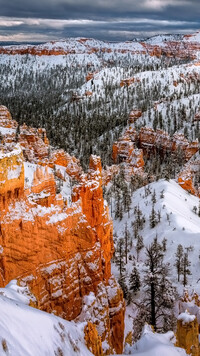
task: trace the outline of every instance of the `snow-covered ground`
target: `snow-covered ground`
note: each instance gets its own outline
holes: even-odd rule
[[[186,356],[186,352],[182,349],[180,348],[174,347],[174,344],[175,340],[173,332],[169,332],[165,334],[161,334],[153,333],[153,332],[150,326],[146,325],[143,330],[143,332],[141,337],[132,347],[126,348],[128,349],[126,354],[132,355],[145,356]]]
[[[73,356],[77,355],[84,356],[91,356],[92,354],[86,347],[84,339],[84,331],[85,323],[79,323],[69,322],[53,315],[28,306],[29,299],[26,288],[20,287],[13,281],[5,288],[0,288],[0,355],[21,356]]]
[[[167,181],[163,180],[149,184],[149,190],[152,192],[146,196],[145,189],[148,187],[143,187],[139,189],[133,194],[131,208],[129,214],[125,213],[122,220],[114,220],[114,231],[118,237],[123,237],[126,224],[129,231],[132,236],[133,242],[133,246],[129,253],[136,261],[136,240],[134,240],[132,223],[135,220],[134,207],[139,207],[145,219],[144,228],[138,232],[143,238],[145,246],[149,246],[157,235],[158,242],[161,242],[165,237],[167,241],[165,256],[165,261],[170,263],[171,269],[171,277],[173,282],[177,284],[177,274],[174,266],[177,247],[180,243],[185,248],[192,246],[193,250],[189,254],[189,259],[191,262],[191,276],[188,277],[188,287],[195,289],[200,294],[200,276],[199,272],[200,262],[199,258],[200,250],[200,217],[193,210],[195,205],[198,210],[199,203],[199,199],[183,190],[174,180]],[[153,228],[150,227],[150,217],[152,210],[152,194],[155,190],[156,202],[154,205],[155,213],[160,212],[160,222]],[[139,260],[135,262],[142,274],[143,264],[145,257],[145,249],[142,249],[139,255]],[[131,273],[133,261],[129,261],[127,268],[128,275]],[[115,265],[112,266],[115,275],[119,275]],[[183,287],[181,283],[177,285],[181,294]]]

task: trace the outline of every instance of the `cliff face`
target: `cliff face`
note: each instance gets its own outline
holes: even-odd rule
[[[140,131],[139,136],[139,143],[141,147],[143,150],[151,152],[157,149],[164,152],[166,151],[177,152],[177,150],[181,150],[183,152],[183,156],[186,161],[188,161],[198,150],[198,141],[190,142],[185,138],[183,134],[181,134],[175,133],[172,138],[164,131],[162,130],[154,130],[150,128],[146,127],[142,127]]]
[[[143,158],[143,150],[141,149],[137,149],[135,146],[135,142],[137,139],[137,135],[136,130],[130,127],[124,132],[123,136],[118,139],[113,145],[113,151],[112,156],[114,164],[121,163],[121,162],[125,163],[125,172],[127,180],[131,175],[137,174],[139,175],[143,174],[144,161]]]
[[[182,188],[190,192],[190,193],[200,197],[200,183],[199,179],[200,171],[200,155],[198,151],[184,166],[178,177],[178,182]]]
[[[186,312],[179,315],[177,323],[177,330],[176,337],[177,341],[176,346],[180,347],[185,349],[187,353],[193,356],[199,356],[200,349],[199,346],[199,326],[197,320],[197,319],[194,315],[190,315],[186,310]]]
[[[79,318],[83,314],[85,303],[84,298],[92,293],[95,299],[94,320],[103,345],[104,353],[122,352],[123,346],[124,316],[124,304],[122,292],[111,274],[110,262],[113,251],[112,224],[107,207],[103,199],[102,188],[102,172],[100,159],[95,156],[91,157],[89,171],[87,175],[83,173],[77,160],[61,151],[49,152],[48,141],[44,130],[35,130],[23,126],[13,136],[13,141],[8,145],[4,145],[0,153],[0,183],[1,205],[0,228],[0,287],[4,286],[12,279],[17,279],[22,286],[27,285],[36,298],[38,308],[48,312],[52,312],[68,320]],[[78,185],[71,189],[71,182],[74,178],[79,180]],[[4,112],[8,115],[6,108],[0,106],[0,113]],[[90,319],[87,313],[83,320]],[[12,120],[10,116],[9,120],[12,126]]]
[[[41,45],[33,46],[29,45],[0,47],[0,54],[15,55],[24,55],[45,56],[58,55],[81,54],[79,53],[90,54],[115,53],[146,54],[158,57],[165,56],[169,58],[178,58],[183,60],[194,59],[196,58],[196,52],[200,50],[200,45],[197,32],[197,34],[191,35],[186,35],[178,39],[174,38],[163,38],[155,42],[150,40],[138,42],[128,41],[118,44],[120,45],[91,39],[83,38],[70,39],[65,41],[53,41]],[[134,82],[134,78],[130,78],[121,82],[121,86],[128,85]],[[92,76],[89,72],[87,77],[91,79]]]
[[[177,152],[177,150],[181,150],[183,154],[183,158],[187,161],[198,151],[198,140],[193,142],[189,142],[182,134],[175,133],[171,139],[168,133],[160,129],[154,130],[148,127],[142,127],[138,134],[134,128],[130,127],[124,132],[123,136],[118,139],[118,141],[113,144],[113,152],[112,156],[114,163],[125,161],[130,163],[134,154],[136,154],[139,158],[139,162],[135,165],[142,168],[144,164],[142,161],[143,154],[148,156],[151,153],[156,152],[157,149],[161,154],[167,151],[172,152]],[[137,153],[137,155],[135,146],[136,140],[140,148]]]

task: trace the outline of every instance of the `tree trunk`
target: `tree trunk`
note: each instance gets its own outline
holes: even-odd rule
[[[151,283],[151,324],[154,328],[155,332],[156,330],[156,325],[155,310],[155,290],[154,283]]]

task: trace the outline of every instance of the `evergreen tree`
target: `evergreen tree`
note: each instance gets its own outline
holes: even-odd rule
[[[166,327],[164,321],[167,316],[170,320],[172,317],[172,311],[174,304],[176,294],[176,290],[172,285],[168,277],[169,273],[169,269],[168,265],[164,264],[163,259],[163,251],[162,246],[158,242],[156,237],[153,242],[146,250],[146,257],[145,266],[146,266],[143,283],[145,287],[145,296],[143,302],[146,308],[147,317],[147,321],[153,326],[156,331],[159,327],[163,331]]]
[[[187,280],[187,276],[190,275],[191,275],[191,271],[190,271],[189,267],[191,264],[191,263],[188,258],[188,254],[189,253],[185,252],[183,258],[183,283],[184,287],[185,287],[188,281]]]
[[[156,195],[155,188],[152,195],[152,199],[151,199],[153,204],[157,203],[156,202]]]
[[[122,208],[121,197],[119,191],[117,190],[115,195],[116,197],[115,213],[115,219],[118,219],[118,217],[121,221],[123,217],[123,212]]]
[[[151,214],[149,218],[150,222],[150,227],[153,228],[157,225],[157,221],[156,214],[154,207],[154,203],[152,206],[152,209]]]
[[[117,247],[115,253],[115,262],[118,267],[120,274],[120,278],[125,270],[125,266],[124,257],[125,256],[124,249],[124,240],[125,239],[121,238],[119,240],[118,238]]]
[[[175,265],[177,270],[178,278],[178,283],[180,280],[180,276],[183,271],[183,247],[180,243],[177,248],[176,256]]]
[[[144,326],[147,321],[146,316],[146,308],[144,304],[140,303],[140,305],[138,305],[137,314],[135,321],[134,319],[133,326],[133,342],[136,342],[140,337]],[[136,319],[137,322],[135,322]]]
[[[140,280],[140,276],[138,271],[136,267],[134,267],[130,276],[129,280],[130,290],[135,294],[139,290],[141,285]]]
[[[124,211],[127,212],[128,212],[128,217],[130,216],[129,212],[130,214],[131,199],[131,195],[130,190],[127,185],[124,185],[122,189],[123,197]]]
[[[128,249],[130,238],[130,234],[128,230],[127,222],[126,221],[124,234],[125,242],[125,259],[127,265],[128,259]]]
[[[125,278],[126,277],[122,274],[118,280],[118,282],[123,292],[124,298],[127,300],[129,297],[129,293]]]
[[[137,256],[137,260],[138,262],[139,254],[140,252],[143,247],[144,247],[143,238],[141,235],[138,235],[136,247]]]
[[[165,238],[163,238],[162,242],[163,252],[166,252],[167,246],[167,239]]]

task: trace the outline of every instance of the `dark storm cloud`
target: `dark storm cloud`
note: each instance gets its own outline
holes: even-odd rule
[[[139,37],[149,36],[159,33],[185,33],[194,31],[200,28],[200,11],[199,0],[114,0],[110,1],[106,0],[33,0],[14,0],[10,1],[6,0],[0,0],[0,40],[29,40],[44,41],[57,38],[81,36],[112,40],[124,40]]]

